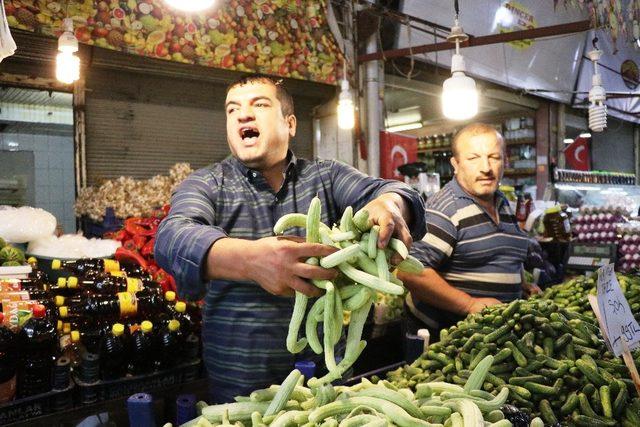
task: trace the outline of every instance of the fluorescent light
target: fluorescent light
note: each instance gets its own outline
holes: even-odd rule
[[[592,137],[591,133],[582,133],[578,135],[580,136],[578,137],[583,138],[590,138]]]
[[[407,130],[411,130],[420,128],[423,126],[421,122],[417,122],[413,123],[410,123],[399,125],[387,127],[386,130],[390,132],[399,132]]]
[[[454,120],[466,120],[475,116],[478,112],[478,94],[475,81],[465,74],[465,64],[463,56],[460,53],[460,42],[469,39],[459,24],[457,10],[455,21],[447,40],[451,42],[455,42],[455,53],[452,57],[452,63],[451,70],[452,76],[443,82],[442,103],[442,110],[445,117]]]
[[[59,52],[56,59],[56,78],[60,81],[66,84],[70,84],[79,79],[80,73],[80,59],[73,54],[78,51],[78,42],[73,31],[73,22],[71,18],[65,18],[63,22],[65,30],[58,39],[58,48]]]
[[[216,0],[164,0],[168,5],[176,9],[188,12],[195,12],[204,10],[209,8],[213,6]]]
[[[574,139],[570,138],[566,138],[562,141],[566,144],[570,144],[574,142]]]
[[[410,123],[422,123],[422,117],[419,105],[400,109],[396,112],[388,112],[386,117],[385,124],[387,127],[391,127],[409,124]]]

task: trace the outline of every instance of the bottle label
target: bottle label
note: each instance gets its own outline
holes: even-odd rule
[[[109,272],[120,271],[120,266],[118,261],[117,260],[109,259],[105,259],[104,262],[104,268],[106,272]]]
[[[136,278],[127,278],[127,292],[135,293],[143,290],[143,286],[142,281]]]
[[[122,271],[110,271],[109,274],[114,277],[126,277],[126,273]]]
[[[120,310],[121,317],[128,317],[133,316],[137,314],[137,299],[134,293],[126,292],[121,292],[117,294],[119,300]]]

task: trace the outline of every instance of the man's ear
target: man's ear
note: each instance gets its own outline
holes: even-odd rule
[[[458,166],[458,162],[454,155],[450,158],[450,162],[454,170],[454,174],[458,173],[457,172]]]
[[[288,126],[289,132],[289,134],[291,138],[295,137],[297,126],[297,119],[295,115],[291,114],[292,115],[287,116],[285,120],[286,120]]]

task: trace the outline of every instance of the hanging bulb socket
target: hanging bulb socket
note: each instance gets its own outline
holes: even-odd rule
[[[605,104],[606,98],[606,92],[602,84],[602,78],[598,71],[598,62],[601,57],[603,52],[597,49],[595,49],[587,53],[587,55],[594,65],[594,73],[592,77],[592,87],[589,93],[589,97],[590,105],[588,111],[589,129],[594,132],[601,132],[607,127],[607,108]]]
[[[73,29],[73,20],[70,18],[64,18],[64,31],[61,35],[58,40],[58,50],[61,52],[67,52],[74,53],[79,50],[78,41],[74,34]]]

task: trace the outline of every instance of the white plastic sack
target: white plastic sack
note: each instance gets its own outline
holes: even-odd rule
[[[53,258],[64,258],[68,259],[87,258],[99,258],[108,257],[114,254],[117,248],[121,246],[120,241],[105,239],[88,239],[81,235],[75,234],[68,234],[58,237],[52,235],[30,242],[27,251],[28,255],[43,256]]]
[[[50,213],[40,208],[26,207],[15,208],[5,206],[0,208],[0,237],[9,242],[14,243],[24,243],[54,234],[57,223],[56,218]]]

